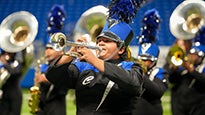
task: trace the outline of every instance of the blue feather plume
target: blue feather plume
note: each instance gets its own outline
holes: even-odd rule
[[[160,22],[160,15],[159,15],[157,10],[155,9],[150,9],[152,10],[147,10],[149,11],[145,12],[142,22],[142,24],[140,36],[136,37],[139,39],[139,42],[140,44],[145,43],[151,43],[156,42],[158,31],[160,24],[161,20]]]
[[[150,9],[152,10],[147,10],[149,11],[145,12],[144,17],[142,21],[143,24],[148,26],[152,28],[157,28],[155,29],[159,28],[160,20],[160,16],[157,10],[155,9]]]
[[[129,23],[133,21],[133,19],[135,16],[138,10],[138,8],[139,8],[144,4],[146,0],[111,0],[111,2],[108,7],[109,9],[109,13],[108,18],[111,19],[117,20],[119,21],[123,21],[127,23]]]
[[[62,29],[63,28],[66,15],[65,13],[64,6],[62,5],[56,5],[58,4],[54,5],[53,6],[48,14],[47,23],[48,24],[47,31],[49,34],[52,34],[56,32],[60,32]]]

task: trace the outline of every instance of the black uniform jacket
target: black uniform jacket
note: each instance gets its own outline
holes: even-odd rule
[[[156,67],[154,67],[154,68],[150,70],[145,74],[144,79],[144,90],[142,94],[141,93],[141,98],[138,97],[134,98],[133,103],[134,109],[132,114],[135,115],[162,115],[163,113],[161,102],[161,98],[167,89],[168,87],[168,74],[164,69]]]
[[[49,67],[47,73],[46,72],[47,79],[58,87],[65,87],[72,88],[76,90],[77,115],[130,115],[131,113],[130,103],[132,97],[140,93],[142,86],[142,70],[139,65],[132,62],[127,62],[123,61],[119,60],[114,60],[106,61],[104,65],[105,67],[105,72],[103,73],[99,72],[95,67],[85,62],[75,61],[75,60],[71,63],[56,66],[55,63]],[[97,111],[97,108],[102,98],[109,80],[111,80],[115,83],[109,92],[107,96]]]
[[[9,64],[5,64],[4,67],[10,74],[10,76],[6,81],[2,88],[3,93],[2,98],[1,100],[0,98],[0,115],[4,115],[17,114],[15,115],[19,114],[20,115],[22,102],[22,91],[20,86],[20,82],[21,78],[23,72],[22,71],[23,67],[21,63],[19,61],[15,60],[14,62],[10,62]]]
[[[169,78],[169,80],[172,85],[172,94],[176,96],[173,98],[177,99],[176,102],[185,107],[196,107],[193,105],[200,105],[201,103],[205,104],[205,83],[205,69],[204,67],[202,72],[197,72],[199,71],[195,70],[192,72],[191,73],[187,71],[182,67],[179,67],[178,70],[174,70],[170,69],[166,64],[165,67],[168,71],[170,75]],[[187,110],[191,110],[191,108],[187,108]],[[190,105],[192,106],[189,106]]]
[[[52,84],[48,82],[41,82],[40,85],[40,100],[39,107],[40,109],[37,115],[66,115],[66,101],[65,99],[68,89],[64,89],[59,87],[56,87]],[[45,64],[41,64],[41,73],[45,73],[49,65]]]

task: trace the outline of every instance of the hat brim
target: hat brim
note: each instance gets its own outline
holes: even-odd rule
[[[47,45],[46,43],[46,48],[53,48],[52,44],[48,43]]]
[[[104,37],[111,40],[115,42],[123,42],[121,41],[120,41],[118,37],[110,32],[105,32],[107,31],[103,32],[99,35],[98,35],[96,39],[98,39],[102,37]]]
[[[158,59],[156,58],[155,58],[149,55],[143,54],[141,55],[139,55],[138,58],[142,60],[157,61],[156,60]]]

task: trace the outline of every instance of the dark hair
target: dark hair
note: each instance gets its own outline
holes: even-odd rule
[[[127,61],[128,59],[128,55],[127,46],[126,48],[123,44],[123,47],[122,45],[120,49],[124,48],[124,52],[123,53],[119,55],[121,59],[122,60],[123,60]],[[118,44],[119,46],[119,43]]]

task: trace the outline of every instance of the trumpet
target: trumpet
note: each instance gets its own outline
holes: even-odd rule
[[[100,54],[101,50],[101,48],[97,46],[89,45],[86,43],[80,43],[68,41],[66,41],[66,37],[63,33],[59,32],[55,33],[51,36],[51,41],[53,48],[57,51],[63,51],[66,47],[67,46],[82,47],[86,47],[90,49],[98,50]],[[79,57],[82,55],[76,52],[71,52],[68,54],[69,53],[65,53],[63,54],[68,55],[74,57]]]

